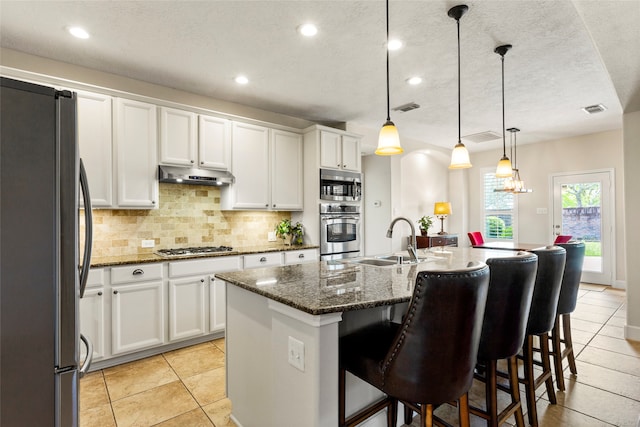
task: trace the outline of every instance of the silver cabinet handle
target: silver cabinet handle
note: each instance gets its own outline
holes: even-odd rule
[[[143,275],[144,273],[145,272],[141,269],[135,269],[132,274],[135,275]]]
[[[200,283],[204,283],[204,279],[199,280],[202,282]]]
[[[119,291],[115,290],[114,289],[113,294],[118,294],[118,292]]]
[[[196,162],[194,160],[190,160],[190,161],[192,164]]]
[[[306,256],[302,253],[298,255],[299,260],[300,259],[302,259]]]
[[[259,261],[259,262],[263,263],[267,261],[266,257],[261,257]]]
[[[98,296],[102,296],[103,294],[101,291],[97,293]]]
[[[82,365],[79,370],[79,377],[82,378],[87,372],[91,364],[93,356],[93,343],[82,334],[80,334],[80,338],[85,345],[87,350],[87,354],[85,359]]]

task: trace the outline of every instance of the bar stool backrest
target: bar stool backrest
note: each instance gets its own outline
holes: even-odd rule
[[[555,320],[566,257],[566,250],[558,246],[550,246],[532,251],[538,256],[538,265],[531,306],[526,333],[529,335],[539,335],[550,331],[553,327]]]
[[[382,364],[385,392],[401,400],[412,402],[439,404],[457,399],[468,390],[472,382],[489,282],[489,268],[483,263],[474,263],[466,269],[445,271],[424,271],[418,273],[413,295],[402,324]]]
[[[564,248],[566,251],[566,260],[559,299],[557,313],[561,315],[570,313],[575,310],[577,302],[577,296],[579,287],[586,248],[584,242],[570,242],[556,245]]]
[[[478,361],[484,361],[506,359],[517,354],[522,347],[525,336],[525,331],[530,309],[538,261],[537,255],[529,252],[521,252],[517,256],[501,258],[491,258],[486,261],[490,271],[490,278],[489,287],[478,354]]]

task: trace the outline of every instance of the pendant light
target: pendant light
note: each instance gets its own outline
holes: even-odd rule
[[[468,5],[457,5],[448,10],[448,16],[456,20],[457,26],[458,56],[458,141],[453,150],[449,167],[449,169],[463,169],[472,167],[470,160],[468,151],[465,146],[461,141],[461,115],[460,78],[460,24],[459,20],[468,10]]]
[[[506,129],[510,134],[510,154],[513,159],[513,171],[512,175],[504,180],[503,188],[498,189],[494,189],[494,192],[507,192],[515,194],[527,193],[531,193],[533,189],[527,189],[523,181],[520,176],[519,169],[517,166],[517,148],[516,133],[520,131],[520,129],[514,127],[512,128]]]
[[[395,125],[390,118],[389,75],[389,0],[386,0],[386,37],[387,41],[386,46],[386,78],[387,100],[387,118],[379,134],[378,148],[374,151],[376,155],[383,155],[381,156],[400,154],[404,151],[400,144],[398,131]]]
[[[502,72],[502,124],[503,146],[503,155],[497,166],[495,176],[499,178],[507,178],[511,177],[513,172],[511,163],[509,159],[506,155],[505,121],[504,82],[504,55],[511,49],[512,45],[503,45],[495,48],[494,52],[499,54],[501,56]]]

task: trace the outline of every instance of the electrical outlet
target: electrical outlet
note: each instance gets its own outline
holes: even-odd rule
[[[277,241],[277,239],[275,231],[271,231],[269,232],[268,233],[268,241],[272,242]]]
[[[142,240],[142,248],[153,248],[155,245],[155,240],[151,239],[152,240]]]
[[[547,208],[537,208],[536,211],[537,214],[548,214],[548,212]]]
[[[290,336],[289,335],[288,342],[288,363],[303,372],[305,371],[304,363],[305,365],[304,343],[301,341]]]

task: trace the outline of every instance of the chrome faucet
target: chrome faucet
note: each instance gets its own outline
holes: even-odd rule
[[[408,219],[404,217],[398,217],[393,219],[387,231],[386,236],[387,238],[391,238],[393,233],[393,228],[396,223],[401,220],[406,221],[409,225],[411,229],[411,242],[407,246],[407,250],[409,254],[411,260],[417,262],[418,258],[416,250],[417,248],[417,242],[415,228],[412,222]]]

